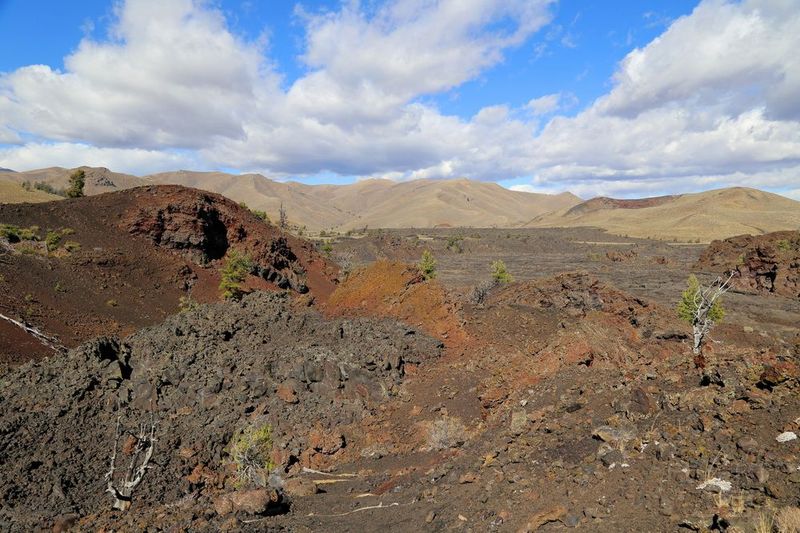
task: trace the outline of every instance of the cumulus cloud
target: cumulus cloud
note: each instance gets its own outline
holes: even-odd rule
[[[65,58],[65,73],[44,65],[30,65],[0,78],[0,112],[11,128],[51,140],[88,143],[100,146],[147,148],[197,148],[206,145],[218,136],[235,137],[243,135],[242,123],[249,109],[255,84],[269,84],[270,76],[264,72],[261,50],[255,45],[238,39],[226,29],[225,20],[218,11],[202,8],[190,0],[133,0],[120,5],[108,40],[101,42],[84,39],[75,52]]]
[[[284,90],[259,44],[242,40],[230,32],[221,13],[199,1],[128,0],[120,5],[109,39],[100,42],[87,39],[65,61],[64,73],[40,64],[22,68],[0,78],[0,111],[10,132],[22,132],[37,139],[123,149],[194,149],[206,165],[268,170],[280,174],[311,174],[327,170],[342,174],[396,173],[406,175],[440,166],[449,159],[476,159],[480,167],[487,153],[477,153],[475,133],[492,129],[518,128],[517,123],[487,125],[492,108],[477,114],[475,122],[441,114],[433,107],[417,103],[417,97],[445,91],[471,79],[502,60],[504,50],[520,44],[548,21],[550,0],[391,0],[369,14],[355,3],[345,3],[339,12],[301,14],[307,29],[304,60],[310,71]],[[459,165],[458,171],[469,175],[469,165]],[[14,149],[5,152],[6,159],[14,158]],[[492,153],[503,154],[502,147],[494,146]]]
[[[536,154],[531,169],[539,182],[559,183],[576,192],[617,193],[633,195],[728,185],[768,186],[775,190],[788,190],[800,174],[800,100],[787,96],[800,94],[800,65],[796,51],[800,45],[800,13],[792,1],[754,0],[737,3],[712,0],[701,3],[691,14],[675,21],[662,35],[643,48],[632,51],[620,63],[611,91],[574,117],[554,117],[531,142]]]
[[[673,21],[659,38],[621,59],[609,92],[573,116],[558,115],[578,102],[567,92],[536,96],[518,110],[498,101],[468,117],[445,115],[423,97],[446,92],[491,70],[509,49],[523,44],[549,21],[549,0],[389,0],[366,8],[353,1],[332,12],[297,12],[306,32],[302,61],[308,72],[286,86],[267,54],[264,43],[247,41],[232,32],[220,11],[199,0],[128,0],[119,5],[108,39],[85,39],[65,61],[64,72],[42,65],[31,65],[0,76],[0,144],[0,166],[25,169],[56,164],[96,164],[139,173],[182,167],[258,170],[282,177],[326,173],[403,179],[464,176],[493,181],[530,175],[530,190],[572,190],[577,193],[635,195],[739,184],[793,190],[800,171],[800,48],[800,13],[792,0],[705,0],[689,15]]]
[[[553,94],[545,95],[537,98],[531,99],[526,106],[533,115],[543,115],[551,113],[559,109],[559,104],[562,96],[558,93]]]
[[[83,165],[92,166],[103,166],[118,172],[141,174],[155,173],[164,169],[194,168],[199,162],[191,155],[162,151],[131,148],[116,148],[98,147],[81,143],[29,143],[19,147],[0,149],[0,166],[17,170],[23,170],[54,166],[72,168]]]

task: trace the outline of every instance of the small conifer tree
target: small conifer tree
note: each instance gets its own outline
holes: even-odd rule
[[[720,298],[730,287],[730,282],[734,274],[732,272],[724,282],[720,277],[707,287],[702,287],[696,276],[690,275],[687,281],[687,288],[683,293],[677,307],[677,313],[680,318],[693,326],[693,352],[696,356],[701,354],[704,341],[706,336],[714,324],[724,319],[724,310],[721,304]]]
[[[422,255],[421,260],[418,266],[423,275],[426,280],[434,279],[436,276],[436,261],[433,256],[429,250],[425,250]]]
[[[84,196],[85,176],[84,170],[78,169],[71,174],[69,178],[69,185],[65,195],[69,198],[78,198]]]
[[[233,250],[228,253],[227,259],[221,273],[221,281],[219,287],[222,293],[224,299],[240,300],[244,293],[241,285],[252,270],[253,266],[249,256],[242,254],[235,250]]]
[[[509,283],[513,281],[513,277],[507,270],[505,263],[501,260],[497,260],[492,263],[492,276],[493,280],[497,283]]]

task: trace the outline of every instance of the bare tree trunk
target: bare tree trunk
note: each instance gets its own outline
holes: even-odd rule
[[[123,432],[121,428],[121,414],[117,419],[115,439],[110,460],[110,467],[105,476],[107,483],[106,492],[111,493],[114,499],[113,508],[118,510],[125,511],[130,507],[133,493],[142,481],[150,462],[154,450],[156,422],[153,417],[148,431],[146,424],[140,424],[138,434],[132,435],[136,441],[131,456],[131,460],[127,469],[122,475],[120,479],[115,479],[117,451]]]
[[[702,350],[701,350],[705,333],[699,325],[695,325],[693,328],[693,340],[694,338],[693,347],[693,355],[700,355]]]

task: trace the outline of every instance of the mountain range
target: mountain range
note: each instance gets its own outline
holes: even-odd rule
[[[86,172],[86,193],[90,195],[151,184],[177,184],[218,193],[268,214],[270,219],[277,220],[282,205],[290,222],[313,231],[344,231],[363,228],[500,227],[599,227],[617,235],[684,241],[708,241],[747,233],[756,234],[800,228],[800,202],[775,194],[754,189],[737,187],[687,194],[628,200],[599,197],[585,201],[569,192],[554,195],[512,191],[497,184],[464,179],[395,181],[376,179],[361,180],[349,185],[309,185],[296,182],[278,182],[257,174],[236,175],[220,172],[173,171],[140,177],[96,167],[80,167]],[[22,172],[0,171],[0,182],[6,181],[5,189],[0,186],[0,202],[48,200],[42,196],[26,198],[17,186],[14,195],[3,193],[11,187],[9,183],[44,182],[56,189],[64,188],[73,169],[52,167]]]

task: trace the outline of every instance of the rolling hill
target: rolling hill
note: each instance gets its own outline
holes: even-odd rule
[[[0,204],[5,203],[36,203],[52,201],[61,199],[62,197],[42,191],[34,189],[30,190],[25,189],[18,183],[0,178]]]
[[[569,193],[550,195],[512,191],[495,184],[462,179],[446,180],[418,180],[406,182],[373,179],[360,181],[349,185],[307,185],[294,182],[275,182],[257,174],[233,175],[217,172],[198,172],[178,171],[147,176],[145,180],[157,184],[178,184],[217,192],[237,201],[245,202],[249,207],[266,211],[273,220],[277,218],[280,205],[284,205],[289,220],[313,230],[345,230],[365,227],[378,228],[398,228],[443,226],[482,227],[509,227],[522,225],[525,221],[548,212],[571,207],[579,203],[581,199]]]
[[[222,172],[173,171],[141,177],[113,172],[106,168],[80,167],[86,172],[86,194],[91,195],[145,185],[182,185],[217,193],[267,213],[271,220],[277,220],[282,204],[290,222],[313,231],[344,231],[361,228],[492,227],[598,227],[614,234],[668,240],[707,242],[743,234],[759,234],[800,228],[800,202],[756,189],[737,187],[687,194],[634,199],[595,198],[585,201],[570,193],[551,195],[511,191],[497,184],[466,179],[395,181],[368,179],[345,185],[308,185],[296,182],[278,182],[257,174],[236,175]],[[57,188],[65,187],[69,176],[75,169],[53,167],[23,172],[0,171],[0,180],[17,183],[43,181]],[[24,190],[9,183],[0,189],[0,202],[50,200],[39,195],[37,200],[22,200],[19,191]]]
[[[142,178],[128,174],[114,172],[104,167],[93,167],[83,166],[72,169],[60,167],[52,167],[21,172],[7,171],[0,171],[0,180],[6,180],[21,184],[27,181],[32,183],[41,182],[47,183],[56,189],[62,189],[66,188],[70,174],[78,169],[83,169],[86,175],[85,186],[86,195],[92,195],[135,187],[148,184]]]
[[[592,199],[575,206],[534,218],[525,226],[532,227],[575,227],[586,226],[597,227],[619,235],[670,240],[707,242],[743,234],[762,234],[775,231],[800,228],[800,203],[782,196],[750,188],[734,187],[697,193],[632,200],[620,200],[602,197]]]

